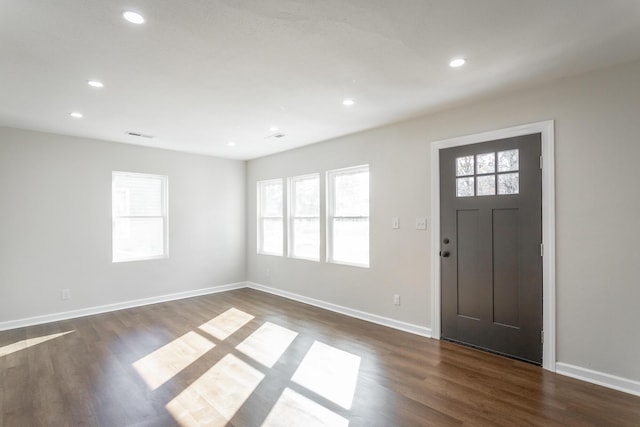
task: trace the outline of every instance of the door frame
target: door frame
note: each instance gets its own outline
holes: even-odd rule
[[[431,241],[431,314],[432,338],[441,339],[441,295],[440,246],[440,150],[448,148],[537,133],[541,134],[541,147],[543,160],[542,177],[542,229],[543,255],[543,328],[544,332],[543,351],[543,369],[555,372],[556,368],[556,309],[555,224],[555,199],[554,119],[496,130],[435,141],[431,145],[431,209],[432,224]]]

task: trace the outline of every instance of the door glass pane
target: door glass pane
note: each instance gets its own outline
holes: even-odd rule
[[[491,195],[495,195],[495,175],[490,175],[486,176],[481,176],[477,177],[477,195],[480,196]]]
[[[498,171],[501,172],[517,171],[519,168],[519,149],[513,149],[515,150],[510,150],[498,152]],[[507,194],[512,194],[510,193],[504,193]]]
[[[502,195],[517,194],[519,193],[519,173],[510,173],[506,174],[498,174],[498,194]]]
[[[466,156],[464,157],[460,157],[456,159],[456,176],[465,176],[474,174],[474,156]]]
[[[495,172],[495,153],[488,153],[484,154],[480,154],[476,156],[477,166],[477,174],[486,174]]]
[[[463,178],[456,178],[456,193],[457,197],[471,197],[475,195],[474,189],[475,185],[474,181],[474,177],[467,177]]]

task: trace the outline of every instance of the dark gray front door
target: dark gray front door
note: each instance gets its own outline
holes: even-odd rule
[[[541,134],[529,135],[440,150],[441,254],[442,338],[474,346],[540,364],[542,360],[542,263],[541,254],[542,232],[542,177],[540,165],[541,147]]]

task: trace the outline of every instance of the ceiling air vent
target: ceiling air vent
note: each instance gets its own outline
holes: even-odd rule
[[[144,138],[150,139],[154,138],[154,136],[146,134],[139,133],[137,132],[127,131],[126,134],[130,136],[132,136]]]

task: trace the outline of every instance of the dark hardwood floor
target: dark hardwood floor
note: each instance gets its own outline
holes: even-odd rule
[[[640,426],[640,398],[544,371],[536,366],[444,342],[411,335],[249,289],[241,290],[0,332],[0,426],[216,426],[446,426],[460,425],[513,426],[531,425],[594,426]]]

